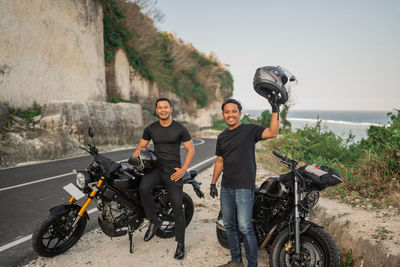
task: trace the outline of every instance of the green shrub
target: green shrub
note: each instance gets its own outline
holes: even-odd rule
[[[9,109],[9,114],[19,117],[23,119],[28,123],[37,123],[32,119],[36,116],[41,115],[41,108],[35,101],[32,106],[24,110],[20,109],[16,109],[12,108]],[[11,126],[11,124],[14,124],[14,120],[11,118],[9,118],[8,125]]]
[[[120,99],[118,99],[114,97],[109,97],[111,98],[107,98],[107,102],[114,103],[114,104],[117,103],[133,103],[132,101],[119,98]]]
[[[219,120],[215,120],[213,123],[212,129],[219,130],[217,131],[222,131],[226,129],[227,127],[227,125],[224,119],[217,119]]]
[[[400,111],[396,110],[397,114],[393,113],[389,113],[391,121],[389,126],[371,126],[368,131],[368,137],[357,143],[353,143],[354,135],[350,134],[346,141],[321,126],[321,120],[313,127],[307,126],[303,129],[299,129],[294,132],[288,132],[284,134],[279,138],[271,140],[265,143],[268,147],[269,151],[276,150],[290,157],[308,164],[315,163],[328,166],[339,172],[343,179],[343,183],[337,187],[330,189],[343,198],[351,192],[357,192],[358,196],[375,199],[395,206],[400,207],[400,203],[398,193],[400,186]]]

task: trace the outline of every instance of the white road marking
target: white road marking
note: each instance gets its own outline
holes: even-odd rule
[[[69,172],[69,173],[62,174],[55,176],[50,177],[34,181],[16,185],[3,188],[0,188],[0,192],[15,188],[17,188],[33,184],[50,180],[60,178],[73,174],[73,172]],[[200,141],[200,142],[196,144],[194,144],[195,146],[204,144],[206,142],[202,139],[197,139],[197,138],[195,139]],[[120,162],[129,160],[128,159],[124,159],[122,160],[116,162]],[[196,167],[192,167],[191,169],[195,168]],[[79,156],[76,158],[80,157],[82,156]],[[180,147],[183,148],[183,146]],[[200,162],[199,164],[201,165]]]
[[[30,235],[29,235],[20,239],[14,241],[0,247],[0,252],[4,251],[5,250],[20,244],[31,239],[32,238],[32,234]]]
[[[22,187],[28,185],[37,183],[54,179],[60,178],[73,174],[73,172],[68,172],[70,173],[67,173],[59,175],[46,178],[30,182],[21,184],[8,187],[2,188],[0,188],[0,191],[3,191],[15,188]]]
[[[32,234],[29,235],[24,237],[9,243],[4,245],[0,247],[0,252],[1,252],[8,249],[18,245],[27,241],[31,239],[32,238]],[[197,168],[202,165],[206,163],[215,159],[217,157],[215,156],[212,157],[201,162],[189,168],[189,171],[193,169]],[[88,214],[93,214],[91,213],[97,212],[97,208],[94,208],[90,210],[89,209]],[[51,178],[51,179],[60,178],[58,177],[51,177],[49,178],[45,178],[48,180]],[[72,174],[72,172],[68,174],[66,174],[63,176],[67,175]],[[29,184],[34,183],[36,182],[32,182],[30,183],[26,183]],[[6,190],[8,188],[3,188],[3,190]],[[16,187],[20,187],[18,186],[13,186]],[[44,180],[46,179],[41,179]],[[19,185],[22,186],[24,185]]]
[[[216,159],[217,157],[218,156],[214,156],[197,164],[193,166],[188,169],[189,171],[198,167],[208,162]]]
[[[32,238],[32,234],[29,235],[24,237],[9,243],[0,247],[0,252],[1,252],[8,249],[9,248],[16,246],[22,243],[31,239]],[[94,208],[88,211],[87,210],[88,214],[89,214],[93,213],[97,211],[97,208]]]

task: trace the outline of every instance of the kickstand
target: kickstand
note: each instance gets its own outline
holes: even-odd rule
[[[132,231],[129,231],[128,236],[129,234],[129,240],[130,246],[129,244],[130,248],[130,253],[133,253],[133,246],[134,248],[132,239],[133,233]]]

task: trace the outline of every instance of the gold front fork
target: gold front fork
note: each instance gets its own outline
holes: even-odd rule
[[[68,202],[72,204],[76,202],[75,198],[72,196],[71,197]]]
[[[97,184],[95,189],[92,190],[92,191],[83,205],[80,210],[79,210],[77,219],[74,221],[73,228],[77,224],[79,220],[83,215],[85,211],[89,205],[96,194],[98,190],[104,181],[105,180],[104,177],[101,177]],[[71,203],[77,202],[76,201],[74,197],[73,197],[71,197],[69,201]]]

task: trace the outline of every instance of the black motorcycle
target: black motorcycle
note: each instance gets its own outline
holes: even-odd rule
[[[89,143],[87,148],[79,147],[92,155],[94,159],[86,170],[74,170],[76,178],[76,186],[71,183],[63,188],[72,195],[68,203],[56,206],[49,210],[49,216],[41,223],[37,227],[32,237],[33,250],[39,255],[46,257],[53,257],[66,251],[76,244],[84,232],[89,217],[86,210],[93,198],[99,211],[98,222],[101,230],[110,237],[122,236],[128,233],[130,244],[130,252],[133,253],[132,235],[135,230],[140,229],[145,217],[144,211],[139,194],[139,185],[147,167],[154,167],[156,161],[153,151],[146,165],[143,161],[132,158],[127,162],[118,163],[100,154],[93,140],[94,135],[91,126],[88,131],[93,144]],[[154,188],[153,197],[156,207],[156,213],[163,222],[161,227],[156,231],[156,235],[162,238],[169,238],[175,236],[175,226],[171,203],[167,195],[166,189],[161,185]],[[187,227],[193,216],[194,208],[193,201],[189,195],[183,192],[183,208]],[[197,171],[193,170],[184,175],[183,180],[184,184],[191,184],[197,195],[201,198],[205,196],[200,189],[200,183],[195,178]],[[77,205],[77,200],[86,196],[86,200],[82,206]]]
[[[271,177],[264,181],[260,188],[256,188],[254,196],[253,219],[253,224],[259,247],[266,248],[269,254],[269,260],[270,266],[278,267],[285,266],[323,266],[328,267],[340,265],[338,250],[333,239],[322,227],[308,220],[308,214],[317,203],[319,199],[319,192],[326,188],[340,183],[341,179],[337,173],[328,167],[314,164],[297,168],[298,162],[275,151],[272,153],[292,170],[288,173],[275,177]],[[229,248],[227,237],[220,212],[216,225],[217,239],[224,248]]]

